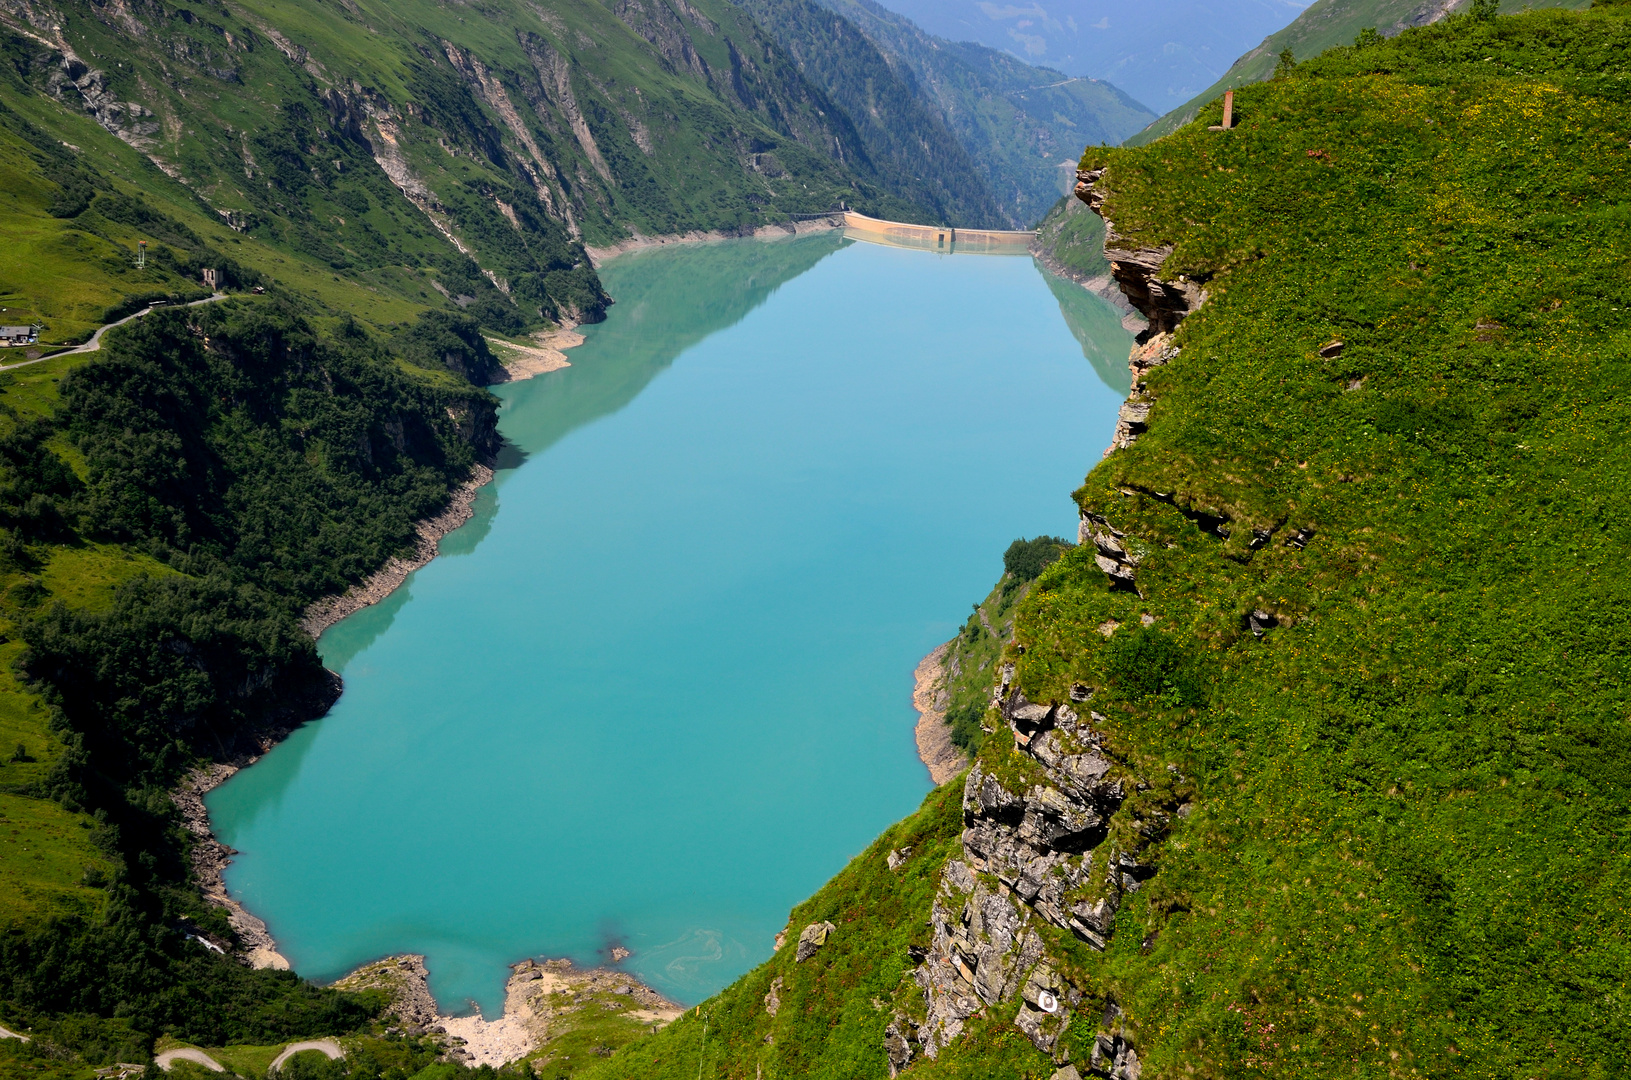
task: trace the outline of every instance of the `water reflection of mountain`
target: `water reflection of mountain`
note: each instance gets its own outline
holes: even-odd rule
[[[616,301],[606,322],[585,328],[586,343],[570,352],[571,368],[500,388],[506,404],[499,424],[507,440],[526,455],[539,453],[576,428],[622,408],[679,355],[712,334],[733,325],[766,300],[779,286],[803,273],[848,243],[833,231],[785,240],[676,245],[627,254],[607,262],[599,271],[604,286]]]
[[[575,429],[623,408],[678,356],[708,336],[738,322],[784,284],[849,243],[837,231],[784,240],[675,245],[622,255],[599,269],[602,282],[616,301],[606,322],[585,328],[586,343],[570,352],[571,367],[526,381],[497,388],[505,403],[499,421],[506,443],[497,460],[499,479],[478,492],[470,522],[441,540],[438,553],[445,558],[471,554],[489,532],[498,510],[504,475]],[[384,601],[346,619],[323,636],[322,653],[328,666],[339,671],[387,630],[409,594],[406,585]]]
[[[1083,353],[1103,383],[1121,396],[1126,396],[1131,388],[1131,371],[1126,363],[1134,337],[1123,326],[1121,312],[1101,297],[1073,282],[1049,273],[1038,262],[1037,267],[1057,301],[1065,321],[1082,348]]]

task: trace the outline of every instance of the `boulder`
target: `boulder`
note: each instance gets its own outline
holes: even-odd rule
[[[836,926],[830,922],[824,922],[808,924],[801,933],[797,945],[796,962],[802,962],[812,956],[827,942],[829,935],[836,931]]]
[[[1111,1080],[1140,1080],[1141,1064],[1134,1048],[1121,1036],[1101,1033],[1096,1038],[1088,1065],[1089,1070]]]
[[[1275,628],[1279,625],[1277,618],[1270,612],[1260,609],[1255,609],[1247,615],[1247,625],[1254,636],[1260,638],[1264,636],[1268,630]]]

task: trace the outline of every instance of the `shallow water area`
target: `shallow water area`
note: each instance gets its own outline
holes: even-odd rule
[[[540,954],[603,963],[615,944],[633,950],[624,966],[681,1003],[702,999],[768,956],[790,910],[922,799],[930,783],[913,747],[912,670],[925,653],[954,634],[1001,573],[1001,552],[1017,536],[1076,533],[1070,493],[1109,442],[1126,382],[1127,335],[1114,308],[1074,286],[1059,290],[1028,257],[945,256],[860,244],[826,233],[781,241],[675,246],[621,256],[601,271],[616,304],[561,371],[498,388],[508,449],[469,523],[392,597],[330,629],[319,647],[347,684],[339,704],[208,797],[217,835],[239,851],[227,883],[268,925],[297,971],[325,980],[389,952],[424,952],[441,1007],[499,1013],[507,964]]]

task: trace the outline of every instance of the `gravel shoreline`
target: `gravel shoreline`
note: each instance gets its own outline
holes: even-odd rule
[[[766,240],[826,231],[841,230],[844,226],[843,212],[838,212],[829,217],[821,217],[805,221],[793,221],[760,226],[754,229],[697,231],[680,234],[668,234],[657,236],[639,236],[603,247],[586,246],[585,250],[593,266],[599,268],[605,261],[627,252],[678,243],[695,243],[747,238]]]
[[[302,628],[314,639],[319,638],[325,630],[352,614],[385,599],[414,571],[426,565],[436,557],[440,539],[469,521],[473,514],[473,504],[479,489],[493,479],[493,469],[478,463],[469,478],[452,491],[447,508],[436,516],[421,520],[417,525],[412,556],[397,556],[359,585],[342,594],[318,600],[307,608],[301,621]]]
[[[202,796],[235,774],[242,766],[253,762],[258,755],[238,764],[217,763],[191,772],[170,796],[181,813],[183,826],[195,839],[190,855],[195,876],[206,903],[224,908],[242,949],[241,954],[251,967],[289,970],[290,964],[278,951],[266,924],[229,895],[224,882],[224,870],[237,852],[214,837]],[[227,952],[227,947],[198,933],[193,934],[213,948]]]
[[[938,647],[922,660],[914,673],[916,682],[913,697],[913,707],[921,715],[914,731],[919,757],[928,769],[933,783],[938,786],[959,775],[968,764],[966,756],[951,740],[951,726],[946,722],[944,710],[949,703],[949,695],[946,689],[944,660],[952,643],[947,643]]]

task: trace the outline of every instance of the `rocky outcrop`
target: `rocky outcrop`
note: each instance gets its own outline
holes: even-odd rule
[[[964,785],[962,855],[947,863],[932,910],[933,938],[913,974],[924,995],[921,1020],[897,1012],[883,1040],[893,1076],[920,1053],[932,1059],[957,1038],[970,1018],[999,1003],[1021,999],[1015,1023],[1038,1049],[1062,1061],[1061,1036],[1084,997],[1049,956],[1038,929],[1043,923],[1069,932],[1096,951],[1106,947],[1121,899],[1155,872],[1138,857],[1150,839],[1160,834],[1175,808],[1159,810],[1132,832],[1136,846],[1107,843],[1112,819],[1121,811],[1136,778],[1107,752],[1093,713],[1084,718],[1067,704],[1030,702],[1012,684],[1013,666],[1004,664],[994,703],[1012,734],[1018,757],[1014,775],[999,776],[983,763],[975,764]],[[1130,1046],[1121,1058],[1137,1062]]]
[[[1064,212],[1056,217],[1052,214],[1039,225],[1029,251],[1051,274],[1074,282],[1111,303],[1122,315],[1122,326],[1135,335],[1144,331],[1147,323],[1128,301],[1117,285],[1114,276],[1108,272],[1090,274],[1064,263],[1059,257],[1058,251],[1064,229],[1074,214],[1087,212],[1086,208],[1070,202]]]
[[[608,968],[577,969],[568,959],[524,960],[514,965],[507,983],[504,1012],[491,1021],[478,1014],[458,1017],[441,1015],[428,989],[428,972],[422,955],[391,956],[363,966],[332,985],[345,990],[376,990],[384,993],[389,1003],[384,1014],[395,1023],[389,1030],[427,1039],[438,1047],[444,1059],[476,1067],[484,1065],[498,1067],[520,1059],[572,1031],[604,1021],[609,1012],[657,1028],[680,1016],[681,1009],[628,973]]]
[[[1105,220],[1105,253],[1121,293],[1148,321],[1128,359],[1134,380],[1128,398],[1119,410],[1115,435],[1105,454],[1131,447],[1147,428],[1155,403],[1145,380],[1150,371],[1171,361],[1180,351],[1171,338],[1179,322],[1206,301],[1206,293],[1200,280],[1183,274],[1170,281],[1161,275],[1173,245],[1139,246],[1120,234],[1104,210],[1106,194],[1100,185],[1105,169],[1079,171],[1075,196]]]
[[[428,972],[423,954],[405,954],[376,961],[354,971],[333,985],[337,988],[354,991],[375,990],[383,992],[388,1002],[383,1014],[402,1026],[411,1034],[418,1035],[435,1025],[439,1018],[436,1002],[428,989]]]
[[[1178,275],[1169,281],[1161,272],[1174,249],[1172,245],[1141,245],[1119,233],[1104,209],[1105,194],[1099,184],[1105,173],[1104,169],[1079,171],[1074,194],[1105,221],[1105,252],[1117,285],[1130,303],[1148,320],[1149,326],[1138,336],[1141,344],[1157,335],[1170,333],[1184,317],[1204,303],[1206,296],[1202,281],[1187,275]]]
[[[825,945],[830,935],[838,929],[833,923],[824,921],[807,925],[801,933],[797,943],[796,962],[802,962],[810,958]]]
[[[933,783],[939,785],[952,779],[967,766],[967,758],[952,739],[952,729],[945,716],[950,700],[945,661],[952,642],[937,647],[919,665],[914,673],[915,683],[913,706],[920,718],[915,728],[915,738],[920,759],[928,769]]]
[[[1093,544],[1095,564],[1110,577],[1114,583],[1128,587],[1135,587],[1135,571],[1142,559],[1142,548],[1136,541],[1130,540],[1126,534],[1112,525],[1104,515],[1084,511],[1081,516],[1078,533],[1078,543],[1082,545]]]

